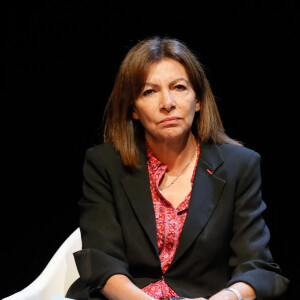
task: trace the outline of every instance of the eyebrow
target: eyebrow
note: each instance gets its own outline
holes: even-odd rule
[[[174,84],[178,81],[184,80],[182,81],[185,81],[189,86],[190,84],[190,82],[184,78],[180,77],[181,78],[176,78],[175,80],[171,81],[169,85],[173,85]],[[146,81],[145,86],[148,85],[150,85],[154,87],[159,87],[159,85],[154,83],[148,82],[147,83]]]

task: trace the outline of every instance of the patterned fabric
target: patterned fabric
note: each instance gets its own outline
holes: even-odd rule
[[[173,259],[179,244],[179,240],[186,217],[191,195],[191,191],[176,209],[159,191],[159,185],[167,169],[167,165],[159,161],[155,156],[149,145],[147,145],[148,168],[150,177],[150,186],[153,202],[156,219],[157,236],[159,255],[161,263],[161,267],[163,274],[164,274],[170,265]],[[162,279],[143,288],[143,291],[149,295],[157,299],[162,299],[172,297],[179,297],[166,283],[162,275]],[[197,157],[191,181],[192,185],[196,167],[200,152],[200,144],[198,140]]]

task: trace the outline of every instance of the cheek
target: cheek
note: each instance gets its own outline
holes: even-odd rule
[[[190,102],[190,104],[187,108],[186,106],[186,110],[188,115],[193,117],[198,110],[199,110],[198,107],[197,103],[193,102]]]
[[[153,113],[151,113],[151,109],[143,108],[139,107],[141,108],[135,108],[132,114],[133,118],[133,119],[140,120],[140,121],[143,125],[148,122],[151,122],[153,119]]]
[[[138,120],[143,118],[143,107],[141,107],[141,106],[138,101],[136,104],[135,102],[135,106],[134,104],[132,115],[133,119]]]
[[[146,126],[154,122],[154,120],[151,115],[152,114],[146,113],[142,113],[144,114],[140,115],[140,119],[139,119],[141,123],[145,126]]]

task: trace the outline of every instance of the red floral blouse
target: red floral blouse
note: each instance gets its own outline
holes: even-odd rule
[[[179,240],[186,217],[191,195],[191,191],[176,209],[160,192],[158,188],[159,184],[167,169],[167,165],[159,161],[154,155],[148,144],[147,147],[148,167],[150,178],[150,186],[156,219],[157,237],[159,254],[162,272],[165,273],[173,259],[179,243]],[[152,297],[160,299],[179,296],[164,282],[164,278],[162,275],[162,279],[143,288],[143,291]],[[191,182],[193,185],[193,181],[196,167],[200,152],[200,145],[198,140],[197,157]]]

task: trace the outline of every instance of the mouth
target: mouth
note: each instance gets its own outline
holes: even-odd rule
[[[161,121],[160,123],[165,124],[177,123],[181,118],[177,117],[169,117],[171,118],[166,118]]]

